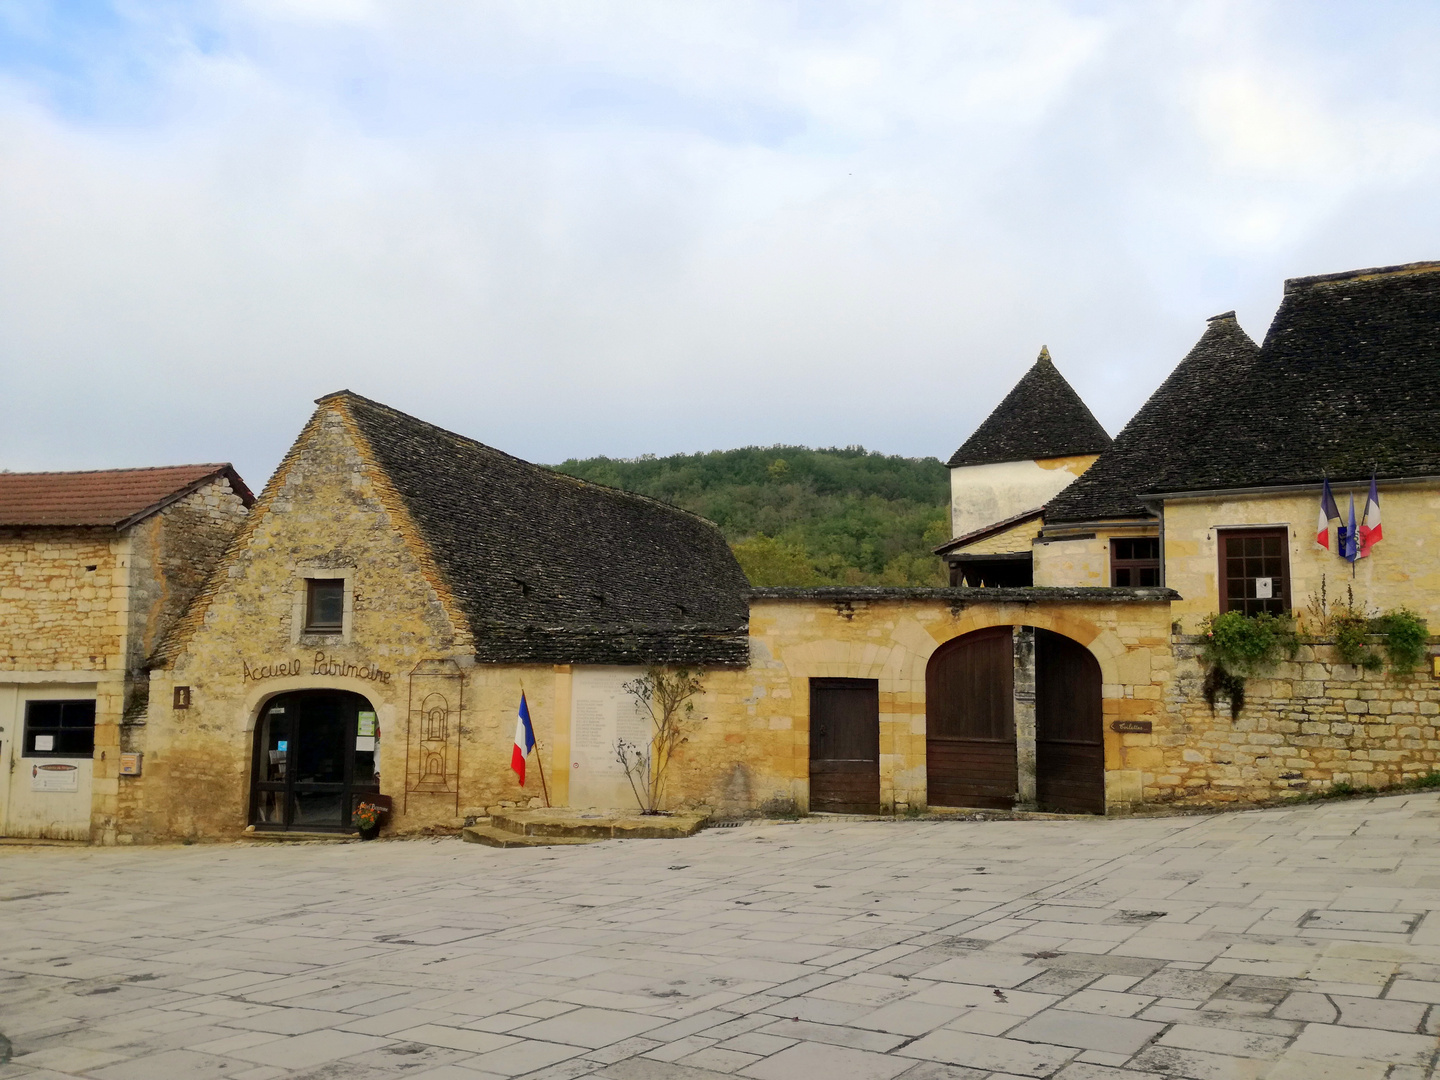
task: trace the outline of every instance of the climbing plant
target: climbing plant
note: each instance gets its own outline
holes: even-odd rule
[[[1294,658],[1299,646],[1294,619],[1263,612],[1252,616],[1239,611],[1230,611],[1206,617],[1199,656],[1208,669],[1202,690],[1208,705],[1213,710],[1219,697],[1228,698],[1232,719],[1238,717],[1245,704],[1245,679],[1267,672],[1283,657]]]

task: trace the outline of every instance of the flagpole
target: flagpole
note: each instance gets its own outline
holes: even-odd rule
[[[548,809],[551,806],[548,794],[548,786],[546,782],[543,766],[543,748],[537,736],[535,744],[537,765],[539,769],[540,777],[542,785],[542,792],[544,795],[545,805]],[[520,681],[522,692],[522,700],[525,693],[523,683],[523,678]]]

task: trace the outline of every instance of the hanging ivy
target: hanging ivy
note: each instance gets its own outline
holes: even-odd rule
[[[1202,691],[1212,712],[1220,696],[1228,698],[1232,719],[1237,718],[1245,705],[1245,679],[1267,672],[1284,657],[1294,658],[1300,645],[1293,618],[1265,613],[1249,616],[1237,610],[1206,617],[1199,656],[1208,669]]]

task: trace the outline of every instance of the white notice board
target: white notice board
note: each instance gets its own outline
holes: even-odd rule
[[[577,808],[616,808],[637,809],[638,805],[615,752],[617,741],[622,739],[643,749],[648,747],[651,734],[651,721],[624,688],[624,683],[643,677],[641,668],[575,667],[572,674],[569,804]]]

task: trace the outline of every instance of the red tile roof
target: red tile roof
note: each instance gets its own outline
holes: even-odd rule
[[[72,527],[93,526],[124,528],[156,512],[214,478],[227,477],[233,490],[250,506],[255,498],[228,462],[149,468],[68,472],[17,473],[0,472],[0,526]]]

